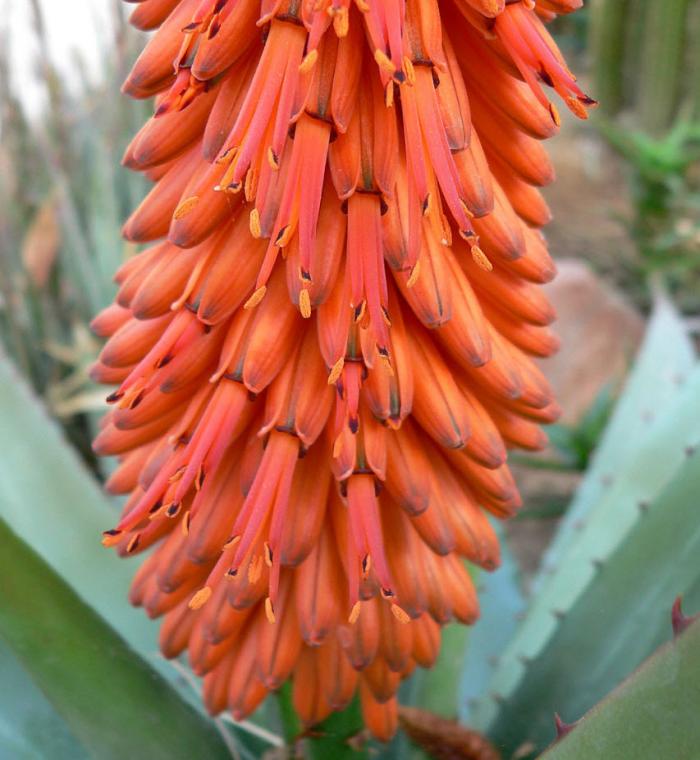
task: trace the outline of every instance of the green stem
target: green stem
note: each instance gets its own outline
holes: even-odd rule
[[[355,697],[351,703],[345,710],[333,714],[314,729],[308,741],[308,755],[311,760],[359,760],[370,757],[365,745],[355,746],[349,742],[364,730],[364,725],[361,714],[359,698]]]
[[[292,684],[288,680],[276,694],[278,708],[285,740],[289,746],[293,746],[295,742],[303,730],[302,725],[294,709],[292,698]]]

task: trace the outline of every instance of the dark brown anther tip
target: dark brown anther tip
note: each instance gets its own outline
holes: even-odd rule
[[[161,368],[166,366],[171,362],[174,357],[172,354],[167,354],[161,358],[156,364],[156,368],[160,369]]]
[[[162,507],[163,506],[162,501],[163,500],[159,500],[155,502],[155,503],[149,510],[149,514],[154,514],[159,511]]]
[[[287,230],[288,226],[289,225],[285,225],[285,226],[281,228],[275,239],[275,245],[280,245],[280,242],[283,238]]]

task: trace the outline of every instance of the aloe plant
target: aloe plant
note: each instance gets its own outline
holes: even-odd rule
[[[102,494],[98,483],[21,375],[45,396],[86,458],[94,400],[85,373],[86,357],[96,349],[85,338],[88,315],[108,301],[113,289],[108,275],[130,250],[117,241],[120,219],[142,193],[139,178],[114,169],[128,133],[135,131],[138,107],[92,90],[78,102],[61,90],[48,61],[45,73],[56,106],[49,130],[29,124],[14,93],[8,91],[0,52],[0,96],[5,104],[0,127],[12,170],[0,176],[0,227],[8,252],[0,278],[0,336],[21,374],[0,350],[0,518],[12,524],[14,536],[0,526],[2,576],[13,580],[0,588],[0,632],[12,645],[0,644],[0,682],[13,684],[0,695],[0,756],[24,759],[138,756],[149,746],[149,756],[227,756],[226,741],[245,760],[279,747],[281,737],[261,729],[229,726],[225,741],[199,707],[197,691],[182,683],[181,671],[156,656],[156,627],[124,601],[134,564],[121,562],[99,547],[100,530],[113,524],[117,505]],[[700,462],[693,448],[700,425],[700,379],[692,344],[669,303],[659,305],[638,364],[591,461],[585,478],[535,581],[535,600],[523,597],[514,563],[506,551],[501,572],[479,575],[483,619],[474,630],[449,630],[437,668],[405,686],[403,701],[485,728],[508,752],[530,745],[542,749],[554,734],[553,712],[574,722],[668,636],[667,601],[683,590],[689,607],[700,607],[700,575],[695,558],[700,550],[694,495],[700,486]],[[697,624],[662,650],[545,755],[556,760],[601,757],[673,757],[680,747],[690,758],[700,742],[696,732],[699,636]],[[679,80],[680,43],[694,45],[695,36],[684,32],[682,20],[699,16],[697,0],[599,0],[594,6],[598,92],[608,115],[625,105],[643,116],[650,132],[668,124],[685,97],[700,102]],[[386,748],[355,740],[361,723],[355,705],[326,722],[302,742],[308,757],[426,758],[402,735]],[[679,185],[694,157],[687,149],[698,134],[689,126],[656,140],[642,134],[618,144],[645,181]],[[45,289],[35,286],[19,253],[35,218],[48,206],[60,229]],[[111,650],[99,667],[68,648],[57,661],[38,635],[49,626],[55,635],[80,637],[82,653]],[[118,699],[122,721],[130,728],[145,716],[154,735],[114,735],[113,726],[101,722]],[[290,745],[301,731],[283,691],[282,722],[268,712],[255,718],[276,732],[284,722]],[[648,55],[643,86],[634,88],[624,79],[638,62],[646,37],[658,52]],[[111,92],[123,68],[130,38],[123,37],[112,64]],[[656,39],[658,20],[672,14],[674,22]],[[122,700],[117,689],[132,683],[135,698]],[[620,45],[624,24],[631,19],[640,26],[625,32],[626,44]],[[268,739],[251,739],[250,730],[261,731]],[[120,676],[108,682],[116,660]],[[164,724],[174,730],[161,739]],[[681,677],[668,685],[675,668]],[[100,693],[96,681],[111,688]]]
[[[679,321],[666,303],[657,311],[637,368],[618,407],[595,460],[549,554],[522,623],[502,652],[481,698],[466,716],[479,728],[486,729],[498,744],[514,751],[526,741],[541,749],[552,736],[551,714],[559,710],[568,720],[578,717],[635,667],[663,639],[666,622],[663,615],[664,599],[686,591],[692,604],[700,590],[700,567],[693,560],[700,548],[693,495],[700,485],[700,458],[695,452],[700,426],[700,371]]]
[[[134,654],[124,655],[129,661],[137,655],[147,664],[147,682],[165,679],[176,692],[166,699],[184,700],[196,708],[208,732],[215,731],[213,722],[204,716],[197,688],[182,680],[179,669],[157,655],[157,625],[126,602],[132,567],[102,549],[99,538],[102,530],[113,522],[118,505],[106,497],[92,474],[64,437],[62,431],[14,367],[0,345],[0,436],[4,439],[3,454],[0,458],[0,521],[12,525],[15,543],[23,542],[40,557],[46,569],[34,569],[28,578],[23,575],[27,598],[31,600],[30,580],[55,574],[55,588],[71,607],[73,615],[62,620],[61,636],[73,637],[72,625],[79,625],[84,618],[89,620],[89,635],[102,638],[102,647],[120,650],[122,639]],[[230,733],[240,755],[249,760],[272,742],[279,745],[279,737],[269,730],[257,730],[255,725],[238,727],[230,725]],[[15,644],[20,647],[33,629],[39,635],[49,623],[43,620],[28,629],[17,630]],[[22,667],[33,676],[32,667],[41,665],[41,658],[28,653]],[[0,613],[11,611],[21,599],[19,595],[10,600],[0,601]],[[158,716],[160,699],[153,694],[149,704],[155,721]],[[43,638],[33,643],[51,654]],[[60,682],[64,678],[59,670],[48,674]],[[17,575],[17,570],[8,565],[2,572]],[[22,735],[12,741],[26,744],[27,738]],[[86,696],[96,687],[94,681],[91,687],[85,684]],[[0,624],[0,638],[9,637]],[[2,562],[12,556],[3,549]],[[24,567],[25,560],[16,559],[17,567]],[[33,606],[23,611],[28,615],[36,611]],[[6,584],[1,591],[9,593],[13,590]],[[144,665],[132,665],[142,672]],[[0,743],[0,757],[6,751]]]
[[[564,729],[564,735],[554,746],[542,755],[542,760],[588,760],[593,757],[608,758],[697,758],[700,745],[700,723],[697,719],[700,709],[700,624],[696,621],[655,653],[630,677],[601,702],[593,708],[575,725]]]
[[[648,324],[645,337],[623,392],[616,403],[614,412],[601,438],[582,482],[579,486],[551,543],[544,554],[540,571],[532,584],[536,592],[561,562],[588,517],[590,511],[601,498],[615,473],[624,468],[635,454],[635,445],[623,445],[626,440],[633,443],[641,439],[648,430],[650,417],[662,417],[676,401],[679,388],[693,369],[696,359],[693,343],[681,318],[669,300],[661,294],[657,294],[656,306]]]
[[[202,716],[158,676],[33,552],[0,521],[0,541],[4,549],[0,555],[0,572],[4,579],[0,592],[0,635],[7,642],[62,718],[81,747],[90,755],[108,760],[131,756],[166,757],[185,760],[201,753],[213,760],[232,757],[213,723]],[[80,749],[70,746],[71,757],[83,755]]]
[[[502,696],[497,719],[489,731],[499,745],[515,747],[527,740],[542,748],[552,734],[550,715],[557,711],[567,720],[575,720],[642,661],[668,635],[667,602],[677,593],[685,593],[690,605],[700,605],[700,568],[696,560],[700,550],[700,529],[697,524],[695,495],[700,487],[700,452],[690,456],[669,485],[649,506],[642,519],[620,548],[597,567],[595,579],[574,605],[564,612],[553,606],[549,614],[557,627],[546,646],[528,660],[526,654],[521,660],[523,670],[515,688]]]

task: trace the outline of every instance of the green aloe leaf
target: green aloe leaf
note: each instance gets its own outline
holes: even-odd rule
[[[193,757],[230,758],[229,750],[214,725],[189,705],[160,677],[93,611],[23,542],[12,533],[4,522],[0,522],[0,542],[4,550],[0,553],[0,634],[9,645],[91,756],[106,760],[133,757],[166,758],[188,760]]]
[[[500,654],[507,644],[515,631],[526,604],[520,587],[518,566],[506,543],[504,531],[497,524],[496,528],[501,542],[501,566],[492,573],[480,572],[477,581],[480,603],[480,618],[469,634],[469,639],[461,663],[456,663],[460,674],[460,684],[456,704],[457,714],[462,722],[469,724],[472,718],[472,709],[484,691]]]
[[[0,681],[6,688],[0,689],[0,756],[17,760],[43,760],[49,757],[53,760],[88,760],[88,754],[17,659],[11,649],[0,639]]]
[[[473,724],[515,749],[520,737],[528,737],[541,747],[551,735],[550,715],[560,709],[568,720],[584,712],[637,665],[658,643],[658,616],[666,598],[686,589],[691,590],[698,579],[698,564],[677,562],[696,539],[691,527],[698,522],[688,513],[688,494],[674,492],[674,498],[667,497],[668,488],[686,488],[688,454],[698,442],[700,426],[700,367],[690,373],[666,375],[672,365],[661,365],[663,374],[657,377],[656,384],[663,382],[673,397],[670,403],[661,399],[653,384],[645,397],[653,401],[619,404],[638,411],[629,417],[629,429],[625,432],[617,416],[617,446],[631,450],[622,455],[607,447],[614,466],[599,458],[598,482],[591,485],[591,500],[576,524],[568,525],[572,535],[561,552],[558,564],[547,568],[522,622],[505,649],[471,717]],[[676,527],[675,543],[660,549],[653,532],[640,534],[660,509],[662,516],[653,518],[660,536],[664,534],[657,521],[667,520]],[[631,545],[633,563],[618,572],[614,560]],[[621,580],[620,598],[609,595],[609,586]],[[650,598],[660,598],[659,609],[650,608]],[[634,616],[618,615],[634,604]],[[598,594],[596,606],[585,603],[590,596]],[[637,383],[632,383],[630,392],[641,392]],[[657,360],[663,362],[663,350]]]
[[[0,515],[18,536],[34,549],[90,606],[103,616],[134,649],[147,658],[157,651],[157,625],[127,603],[127,592],[136,564],[121,560],[101,546],[100,534],[118,519],[118,505],[105,496],[97,482],[66,441],[58,427],[18,373],[0,347],[0,439],[4,442],[0,460]],[[165,671],[171,669],[164,663],[159,666]]]
[[[638,444],[643,440],[648,429],[650,416],[658,418],[675,403],[681,383],[691,372],[696,360],[694,347],[680,316],[670,301],[659,294],[644,340],[633,369],[597,448],[587,472],[570,505],[553,541],[544,556],[541,570],[533,584],[536,593],[565,556],[588,514],[604,493],[611,478],[633,458]]]
[[[542,756],[542,760],[589,760],[595,758],[697,758],[700,742],[700,623],[694,623],[677,639],[666,644],[602,702],[592,709],[570,733]]]
[[[595,568],[595,576],[573,606],[559,616],[552,614],[557,627],[545,646],[530,660],[522,658],[520,677],[515,688],[505,695],[490,733],[499,745],[514,751],[525,741],[541,748],[554,736],[552,717],[556,711],[567,721],[576,720],[624,678],[669,636],[671,600],[683,594],[688,609],[700,609],[700,524],[697,518],[697,495],[700,491],[700,450],[689,449],[681,466],[670,483],[644,508],[641,518],[620,546]],[[632,755],[593,755],[597,757],[681,757],[685,755]],[[695,685],[700,684],[700,670],[695,670]],[[660,704],[648,709],[662,709]]]
[[[182,680],[178,669],[158,655],[158,624],[128,603],[127,593],[137,563],[123,560],[100,545],[101,532],[118,520],[118,505],[105,496],[97,482],[64,438],[59,427],[17,372],[0,345],[0,438],[4,441],[0,460],[0,518],[12,527],[13,532],[37,553],[88,606],[102,616],[112,629],[156,671],[176,687],[180,695],[197,707],[205,720],[214,725],[204,714],[198,690]],[[263,745],[246,728],[230,725],[241,755],[254,758]]]

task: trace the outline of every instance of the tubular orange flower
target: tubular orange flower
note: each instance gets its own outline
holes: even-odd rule
[[[548,356],[558,344],[548,327],[555,314],[537,286],[551,279],[555,271],[539,228],[550,216],[537,188],[554,177],[540,141],[558,132],[560,119],[545,90],[551,86],[581,118],[592,102],[579,88],[542,22],[580,6],[577,0],[190,0],[141,0],[131,18],[139,28],[156,30],[123,86],[135,98],[155,97],[155,113],[126,150],[124,163],[152,178],[155,186],[126,224],[124,235],[137,243],[157,242],[122,265],[116,302],[95,319],[94,330],[108,340],[92,372],[96,380],[117,386],[94,449],[122,459],[107,488],[129,495],[120,521],[103,539],[126,555],[157,545],[136,575],[130,598],[153,616],[164,615],[160,645],[168,658],[187,650],[194,671],[204,676],[204,700],[212,713],[227,709],[240,719],[291,677],[295,706],[306,725],[314,724],[359,693],[367,726],[381,739],[397,727],[396,689],[417,665],[429,667],[439,652],[440,626],[454,619],[471,624],[478,616],[477,598],[462,558],[492,570],[499,562],[498,544],[487,513],[503,519],[516,511],[521,501],[505,460],[507,447],[541,448],[547,440],[538,426],[558,416],[550,388],[530,356]]]

